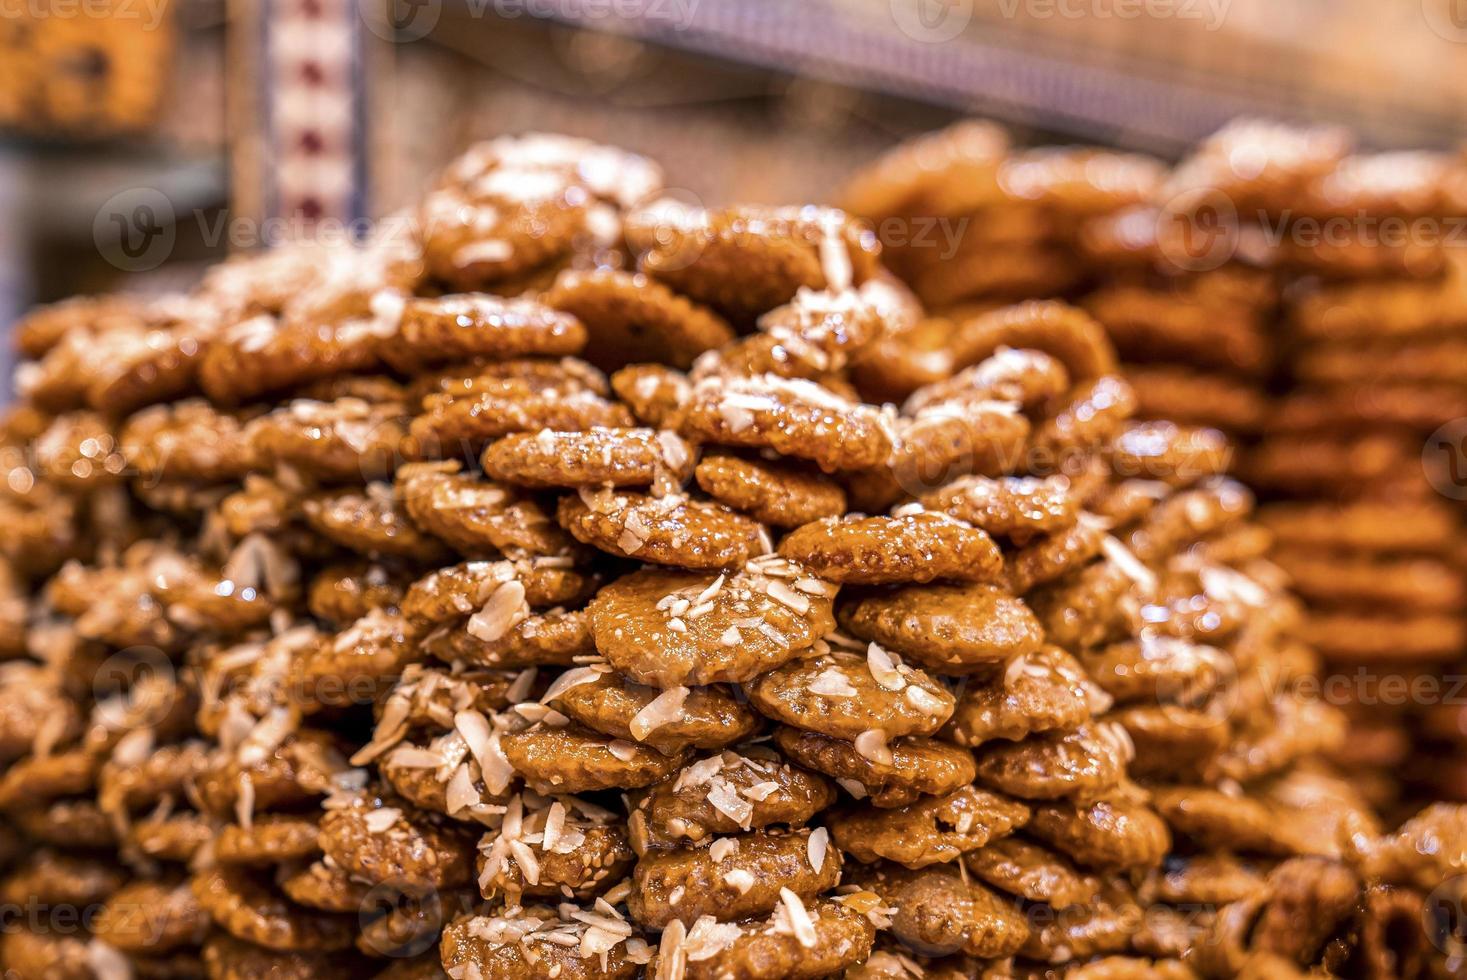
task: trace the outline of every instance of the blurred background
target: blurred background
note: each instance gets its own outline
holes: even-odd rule
[[[1450,147],[1465,135],[1460,93],[1467,90],[1467,3],[1462,0],[0,0],[0,323],[31,304],[85,291],[182,288],[221,255],[320,229],[357,233],[362,220],[399,208],[456,151],[481,136],[539,128],[580,134],[647,152],[668,166],[670,184],[708,201],[829,200],[838,182],[891,143],[966,115],[983,114],[1012,124],[1022,139],[1097,142],[1170,156],[1238,113],[1348,123],[1369,147]]]

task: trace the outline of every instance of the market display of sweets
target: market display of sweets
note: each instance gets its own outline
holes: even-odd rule
[[[1379,805],[1393,805],[1400,796],[1465,798],[1467,778],[1457,751],[1467,740],[1467,720],[1452,693],[1464,650],[1462,557],[1467,540],[1448,497],[1462,494],[1449,432],[1435,486],[1422,470],[1423,446],[1436,428],[1467,415],[1457,350],[1467,314],[1467,160],[1430,153],[1359,154],[1341,130],[1242,120],[1223,128],[1169,173],[1133,156],[1089,148],[1011,149],[999,128],[967,122],[900,146],[856,176],[842,197],[847,207],[871,221],[895,256],[890,263],[929,304],[938,325],[893,348],[913,363],[912,384],[944,369],[947,348],[960,355],[974,307],[1022,298],[1067,297],[1091,313],[1116,345],[1136,400],[1136,416],[1216,429],[1242,447],[1235,470],[1269,500],[1262,523],[1279,544],[1272,554],[1308,606],[1302,635],[1326,658],[1329,698],[1348,707],[1352,736],[1331,755]],[[979,283],[962,264],[941,262],[942,251],[981,252],[991,270],[1026,250],[1013,236],[994,246],[991,237],[1021,227],[1066,254],[1063,277]],[[934,223],[962,243],[916,233]],[[1443,751],[1423,761],[1422,749],[1434,743]]]
[[[963,322],[946,355],[922,346],[946,328],[884,270],[873,230],[831,208],[700,210],[657,200],[659,169],[634,154],[557,136],[481,143],[447,170],[406,234],[348,248],[301,246],[225,263],[188,297],[83,299],[40,310],[16,327],[23,400],[4,421],[4,666],[0,670],[0,894],[19,914],[0,929],[0,964],[15,978],[192,977],[590,978],[1223,977],[1448,977],[1464,969],[1461,943],[1432,914],[1457,902],[1467,861],[1467,811],[1437,804],[1392,830],[1320,758],[1343,741],[1343,717],[1302,686],[1318,667],[1241,485],[1226,476],[1227,443],[1209,428],[1131,419],[1137,402],[1098,323],[1056,301],[998,307]]]
[[[1282,230],[1281,262],[1285,281],[1281,398],[1272,410],[1262,441],[1242,460],[1241,474],[1261,492],[1281,499],[1267,508],[1263,519],[1279,542],[1273,556],[1309,607],[1305,636],[1324,658],[1352,720],[1351,739],[1336,753],[1342,766],[1362,774],[1373,769],[1382,803],[1403,789],[1410,796],[1467,799],[1466,733],[1459,682],[1467,649],[1462,525],[1454,444],[1430,446],[1432,431],[1467,414],[1458,351],[1467,327],[1467,173],[1461,160],[1430,153],[1360,153],[1340,145],[1324,157],[1305,134],[1292,134],[1293,146],[1309,145],[1319,158],[1313,172],[1290,166],[1303,154],[1267,145],[1269,172],[1289,180],[1258,195],[1257,208]],[[1448,465],[1434,480],[1430,468],[1439,462]]]

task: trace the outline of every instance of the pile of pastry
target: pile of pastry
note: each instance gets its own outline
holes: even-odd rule
[[[1241,445],[1234,471],[1267,500],[1259,518],[1279,543],[1271,554],[1308,608],[1303,635],[1325,660],[1324,695],[1351,716],[1351,738],[1332,756],[1379,805],[1398,810],[1403,799],[1467,798],[1467,772],[1459,757],[1467,736],[1463,699],[1467,536],[1460,507],[1467,488],[1467,157],[1431,152],[1365,152],[1339,129],[1242,120],[1223,128],[1170,171],[1149,158],[1086,147],[1014,149],[998,127],[969,122],[901,146],[853,179],[844,200],[881,232],[893,268],[926,300],[934,322],[900,349],[920,353],[950,345],[964,319],[1021,298],[1068,298],[1094,315],[1114,341],[1138,400],[1138,416],[1217,428]]]
[[[474,146],[421,202],[357,247],[303,245],[220,265],[188,296],[83,299],[40,310],[16,327],[23,399],[3,421],[0,719],[0,898],[14,910],[0,932],[0,964],[15,977],[731,978],[1452,976],[1465,962],[1450,918],[1467,861],[1467,811],[1439,804],[1392,829],[1325,759],[1344,742],[1345,716],[1319,695],[1314,652],[1218,429],[1144,415],[1103,328],[1078,306],[1036,301],[936,318],[884,265],[877,228],[828,207],[701,209],[659,198],[660,170],[634,153],[538,134]],[[1111,200],[1115,174],[1102,166],[1025,170],[1026,195],[1068,195],[1097,216]],[[1069,255],[1072,244],[1048,232],[1022,258]]]

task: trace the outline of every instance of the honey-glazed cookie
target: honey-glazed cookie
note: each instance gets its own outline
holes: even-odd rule
[[[147,817],[133,822],[129,828],[126,839],[128,844],[136,848],[139,853],[155,859],[187,864],[204,847],[212,842],[216,831],[212,821],[196,813],[182,812],[163,817]]]
[[[202,957],[207,976],[212,980],[249,980],[267,975],[277,980],[349,980],[367,967],[353,954],[348,955],[340,951],[276,951],[238,939],[226,932],[215,932],[208,936],[203,945]]]
[[[450,554],[439,540],[422,532],[409,517],[401,501],[395,498],[392,488],[386,483],[372,482],[362,491],[351,490],[320,493],[306,498],[302,503],[302,512],[308,525],[325,538],[343,547],[371,558],[395,558],[426,563],[438,563],[446,560]]]
[[[1035,805],[1026,832],[1063,852],[1080,865],[1101,870],[1142,869],[1158,866],[1170,849],[1171,837],[1166,824],[1153,810],[1143,804],[1119,796],[1086,804],[1055,802]]]
[[[521,895],[591,899],[627,877],[635,860],[625,827],[612,812],[573,796],[542,797],[530,791],[508,800],[500,827],[485,834],[480,842],[477,861],[479,890],[487,899],[505,895],[508,902],[522,901]]]
[[[319,844],[329,860],[362,880],[379,884],[386,882],[410,892],[457,887],[468,883],[472,876],[472,840],[458,828],[440,828],[425,815],[414,813],[365,796],[327,810],[321,818]]]
[[[557,359],[535,358],[500,360],[474,359],[462,364],[451,365],[419,375],[407,387],[409,399],[420,403],[430,396],[464,397],[482,390],[493,390],[507,382],[518,382],[535,391],[558,391],[565,395],[585,390],[604,397],[612,393],[606,375],[592,365],[573,357],[562,357]]]
[[[72,855],[46,848],[38,848],[25,855],[14,867],[8,868],[0,888],[0,899],[17,907],[23,907],[30,903],[57,905],[86,905],[103,902],[107,897],[126,885],[128,876],[120,869],[99,864],[89,857]]]
[[[778,825],[799,828],[835,801],[836,789],[823,775],[790,764],[766,747],[750,746],[743,753],[728,749],[704,757],[684,767],[674,776],[655,785],[637,802],[629,820],[633,844],[640,853],[652,846],[684,841],[700,843],[717,834],[729,834]]]
[[[690,929],[684,929],[680,921],[664,932],[653,967],[669,976],[682,976],[687,980],[715,980],[728,974],[753,980],[804,980],[837,975],[867,959],[876,931],[863,907],[878,900],[869,891],[833,900],[817,899],[808,905],[793,892],[786,890],[771,917],[729,924],[726,929],[709,916],[701,919]]]
[[[1173,486],[1183,487],[1226,472],[1232,462],[1232,449],[1226,437],[1216,429],[1179,426],[1170,422],[1141,422],[1126,426],[1109,446],[1108,459],[1112,471],[1117,477],[1164,481]]]
[[[236,824],[225,825],[219,832],[215,845],[215,856],[220,863],[264,866],[311,858],[320,853],[318,842],[318,819],[290,814],[263,814],[255,817],[247,827]]]
[[[966,367],[993,357],[1003,347],[1037,350],[1056,358],[1066,369],[1073,384],[1078,384],[1115,373],[1117,367],[1114,353],[1102,327],[1082,311],[1058,301],[1024,303],[1002,308],[968,321],[961,326],[951,342],[956,367]]]
[[[511,766],[531,784],[559,793],[582,793],[606,789],[636,789],[653,784],[677,770],[685,760],[686,752],[670,755],[621,739],[611,738],[576,725],[554,726],[539,724],[523,731],[505,734],[500,743]]]
[[[1113,441],[1123,431],[1125,423],[1135,413],[1135,397],[1128,383],[1117,375],[1106,375],[1077,385],[1070,393],[1063,406],[1035,429],[1031,451],[1035,456],[1034,465],[1047,467],[1060,472],[1066,460],[1083,455]]]
[[[878,762],[889,763],[891,758],[886,739],[907,735],[931,735],[942,727],[952,713],[955,699],[940,681],[903,663],[900,658],[872,643],[866,655],[834,648],[802,656],[764,674],[745,687],[752,703],[761,713],[784,724],[854,742],[857,751]]]
[[[914,416],[899,419],[896,426],[896,441],[888,462],[896,484],[909,493],[918,494],[958,478],[974,474],[994,476],[1023,466],[1026,444],[1031,434],[1031,422],[1011,403],[990,401],[941,402],[925,408]]]
[[[681,484],[692,472],[694,457],[692,447],[673,431],[645,428],[594,428],[578,432],[555,432],[544,428],[538,433],[517,433],[496,441],[483,453],[482,462],[486,476],[509,483],[534,488],[596,486],[648,486],[662,478]]]
[[[378,702],[407,665],[420,659],[416,641],[418,632],[406,618],[379,608],[371,611],[335,635],[308,646],[296,656],[289,668],[292,698],[303,711],[312,712],[328,707],[347,707]]]
[[[840,609],[840,625],[854,636],[879,643],[930,669],[946,674],[964,674],[983,670],[993,665],[1037,651],[1043,636],[1038,620],[1022,601],[989,584],[908,586],[864,595]]]
[[[1018,834],[1006,836],[964,854],[963,861],[970,872],[994,887],[1029,901],[1046,902],[1057,908],[1089,902],[1095,899],[1102,886],[1099,879],[1076,868],[1069,860]]]
[[[564,687],[547,701],[577,722],[611,737],[646,744],[668,755],[676,755],[689,748],[705,750],[719,749],[752,736],[761,727],[761,718],[728,690],[718,686],[693,688],[675,687],[663,691],[624,680],[603,664],[604,671],[592,670],[593,678]]]
[[[392,403],[372,404],[353,397],[330,402],[297,400],[252,422],[249,427],[250,442],[257,456],[278,469],[285,466],[324,481],[353,483],[388,476],[402,459],[402,446],[407,434],[404,406]]]
[[[705,454],[693,472],[698,486],[716,500],[763,523],[778,527],[791,528],[826,517],[839,516],[846,511],[846,494],[839,484],[824,476],[792,463],[740,457],[724,451]]]
[[[461,464],[453,460],[437,463],[411,463],[398,467],[395,488],[414,523],[464,554],[475,557],[497,552],[513,557],[576,555],[577,544],[551,520],[540,504],[505,487],[460,472]]]
[[[477,455],[487,443],[516,432],[579,431],[596,426],[628,427],[634,424],[628,408],[578,384],[568,386],[524,377],[486,377],[475,378],[469,390],[432,393],[424,398],[423,410],[410,424],[411,447],[415,458],[428,459]]]
[[[34,931],[30,928],[12,927],[0,935],[0,954],[9,969],[18,976],[53,977],[57,980],[88,980],[95,975],[90,944],[81,936],[63,934],[51,931]]]
[[[637,862],[627,908],[636,921],[651,928],[664,928],[675,919],[686,925],[707,914],[725,922],[768,913],[778,906],[786,889],[806,899],[832,888],[839,882],[842,863],[840,851],[829,843],[829,832],[822,828],[783,832],[753,831],[719,839],[719,848],[685,847],[648,852]]]
[[[1224,905],[1258,895],[1264,889],[1264,878],[1259,869],[1233,855],[1224,854],[1201,854],[1186,858],[1173,857],[1147,881],[1146,889],[1162,901],[1180,905],[1195,904]]]
[[[195,780],[195,793],[201,810],[213,816],[243,818],[254,808],[262,811],[299,806],[316,800],[332,786],[332,776],[342,765],[327,736],[317,731],[303,730],[286,737],[281,745],[267,752],[239,752],[222,754]]]
[[[1093,515],[1082,513],[1077,523],[1068,528],[1034,540],[1005,558],[1003,584],[1012,594],[1024,596],[1037,586],[1052,582],[1081,569],[1104,550],[1107,537],[1105,522]]]
[[[1311,610],[1306,617],[1300,636],[1331,664],[1378,664],[1396,662],[1451,662],[1467,639],[1467,630],[1457,617],[1425,613],[1388,615],[1370,611],[1359,612]]]
[[[608,371],[632,362],[653,361],[683,369],[688,369],[699,354],[733,340],[733,330],[719,315],[676,294],[661,283],[642,274],[606,269],[587,271],[571,270],[562,274],[544,297],[545,304],[572,315],[588,326],[587,360]]]
[[[852,743],[818,733],[782,726],[775,731],[775,741],[786,755],[807,768],[832,776],[857,798],[868,799],[873,806],[887,808],[905,806],[924,796],[945,796],[972,782],[975,770],[971,752],[958,746],[921,736],[902,737],[888,742],[891,761],[876,761],[859,752]]]
[[[721,312],[736,324],[751,323],[756,316],[790,301],[801,287],[842,289],[871,277],[881,247],[870,229],[835,209],[738,207],[712,211],[656,204],[628,218],[627,237],[639,254],[640,269],[673,288]]]
[[[629,408],[638,421],[645,425],[661,428],[676,428],[683,408],[691,398],[692,386],[686,375],[663,364],[638,364],[627,365],[612,376],[611,385],[616,394]]]
[[[1029,926],[1021,910],[980,884],[970,881],[956,870],[942,865],[915,870],[890,863],[871,867],[855,867],[849,883],[879,895],[884,904],[896,910],[891,916],[891,934],[907,948],[923,956],[940,957],[961,954],[989,959],[1010,956],[1022,947],[1029,934]]]
[[[392,609],[397,607],[411,582],[411,576],[406,570],[390,564],[362,560],[329,565],[315,575],[307,590],[307,607],[313,616],[332,624],[342,625],[355,621],[375,609]]]
[[[488,980],[634,980],[653,954],[647,944],[611,905],[603,902],[592,912],[577,912],[583,918],[571,918],[573,906],[563,905],[564,918],[547,906],[510,906],[493,915],[462,916],[444,926],[439,953],[448,975],[476,976]]]
[[[12,810],[7,815],[16,828],[29,838],[45,845],[99,849],[115,848],[120,840],[113,819],[92,800],[83,798],[67,798],[46,804],[29,806]]]
[[[1334,170],[1352,149],[1352,138],[1343,128],[1321,125],[1301,127],[1254,118],[1240,118],[1230,122],[1206,139],[1170,176],[1162,191],[1168,198],[1189,192],[1210,191],[1223,195],[1241,215],[1289,209],[1316,179]],[[1197,203],[1202,205],[1210,198],[1202,196]]]
[[[1116,785],[1124,776],[1136,750],[1125,730],[1108,721],[1083,725],[1071,731],[1036,735],[1017,742],[991,741],[976,751],[978,779],[981,783],[1022,799],[1091,798]]]
[[[1378,552],[1440,553],[1455,534],[1455,516],[1451,510],[1437,502],[1402,503],[1363,500],[1342,504],[1320,503],[1271,503],[1259,509],[1257,520],[1284,546]]]
[[[991,477],[968,475],[921,495],[920,501],[926,509],[944,512],[987,532],[1021,545],[1038,535],[1052,534],[1070,527],[1078,520],[1081,503],[1074,481],[1064,475]]]
[[[1154,506],[1124,541],[1138,559],[1148,562],[1159,561],[1203,537],[1220,532],[1237,523],[1252,512],[1254,500],[1252,493],[1240,483],[1226,479],[1216,479],[1198,487],[1183,490],[1171,495]]]
[[[194,896],[216,925],[237,938],[273,950],[284,952],[329,952],[349,948],[352,939],[353,919],[292,905],[241,868],[217,868],[197,873],[191,883]]]
[[[384,336],[393,325],[366,319],[348,319],[335,323],[288,323],[264,314],[239,321],[223,330],[207,347],[199,366],[199,383],[212,401],[231,406],[335,376],[370,371],[380,364],[378,352]]]
[[[1089,677],[1077,661],[1058,646],[1047,645],[1012,659],[1001,674],[966,686],[958,699],[952,719],[943,734],[960,745],[977,746],[998,738],[1017,742],[1037,733],[1072,731],[1109,707],[1110,699]]]
[[[187,883],[170,884],[165,881],[138,880],[116,891],[99,910],[93,923],[93,933],[102,942],[125,953],[151,955],[163,953],[185,946],[197,946],[209,930],[210,919]]]
[[[898,517],[829,518],[807,524],[791,532],[780,544],[780,554],[805,565],[819,575],[836,582],[866,585],[924,583],[940,578],[974,581],[994,580],[1002,570],[1004,558],[988,534],[939,512],[922,511]]]
[[[1231,733],[1226,717],[1227,704],[1217,701],[1191,707],[1170,703],[1158,705],[1138,704],[1124,707],[1109,715],[1108,719],[1121,727],[1134,749],[1129,772],[1139,780],[1196,780],[1208,773],[1215,757],[1227,749]]]
[[[477,611],[481,612],[506,584],[511,587],[491,610],[493,619],[471,629],[479,638],[491,641],[504,635],[530,610],[577,604],[593,592],[599,583],[596,576],[575,571],[568,559],[539,558],[510,561],[470,561],[438,570],[413,583],[402,600],[402,612],[417,625],[425,628],[470,617]]]
[[[583,488],[579,494],[561,497],[557,509],[557,521],[578,540],[618,557],[687,568],[713,570],[735,567],[768,550],[762,525],[721,505],[692,499],[678,492],[658,497],[632,493],[620,494],[608,490],[588,491]]]
[[[942,797],[927,797],[900,809],[879,809],[857,805],[834,813],[826,821],[837,844],[849,855],[867,864],[886,859],[912,869],[957,860],[964,854],[1010,833],[1030,820],[1028,806],[971,785]]]
[[[1147,634],[1139,640],[1126,640],[1107,645],[1082,655],[1088,677],[1117,702],[1124,703],[1156,699],[1164,703],[1195,704],[1215,690],[1236,678],[1237,668],[1220,649],[1179,638]]]
[[[137,413],[128,419],[120,434],[121,447],[132,464],[146,477],[192,480],[208,483],[237,480],[260,465],[245,434],[245,424],[239,416],[219,411],[201,399],[191,399],[164,406],[156,406]]]
[[[874,407],[849,401],[815,382],[766,374],[752,377],[707,377],[695,385],[681,422],[681,431],[693,440],[721,445],[772,450],[780,454],[811,460],[827,472],[868,468],[885,462],[892,447],[889,421]]]
[[[997,249],[989,247],[980,239],[975,238],[947,261],[933,261],[912,273],[912,289],[931,307],[940,308],[977,303],[1005,303],[1032,296],[1051,296],[1067,292],[1079,283],[1083,271],[1075,257],[1068,251],[1042,244],[1022,243]]]
[[[499,669],[514,670],[543,666],[570,666],[596,654],[587,613],[581,610],[567,611],[558,607],[525,617],[497,639],[486,641],[464,629],[451,626],[440,627],[422,639],[421,650],[447,664],[461,663]]]
[[[796,564],[778,559],[761,559],[730,575],[711,576],[692,573],[647,569],[626,575],[602,589],[587,609],[597,648],[618,670],[637,682],[662,687],[748,681],[809,648],[834,625],[831,609],[834,588]]]
[[[29,464],[37,476],[43,476],[59,488],[84,493],[120,482],[128,467],[128,460],[111,423],[100,414],[88,411],[78,411],[56,416],[31,444],[32,459]]]
[[[413,374],[431,366],[483,358],[506,360],[529,357],[555,357],[579,354],[586,343],[587,328],[574,316],[527,298],[510,298],[478,293],[406,300],[396,334],[382,343],[381,355],[399,374]]]
[[[1360,556],[1290,547],[1274,549],[1270,557],[1288,575],[1294,592],[1304,599],[1321,605],[1370,606],[1415,611],[1460,609],[1464,586],[1458,571],[1433,558],[1399,558]]]
[[[290,899],[304,906],[328,912],[358,912],[368,904],[373,887],[352,877],[348,872],[331,862],[322,859],[312,862],[303,868],[284,875],[280,881],[280,887]]]
[[[1219,373],[1194,370],[1187,367],[1157,364],[1126,364],[1122,370],[1136,397],[1136,417],[1149,420],[1168,420],[1179,425],[1218,429],[1235,434],[1247,434],[1255,432],[1287,411],[1288,400],[1278,410],[1271,407],[1265,394],[1257,386]]]
[[[871,279],[858,290],[846,289],[825,290],[799,289],[791,301],[764,314],[758,320],[759,329],[795,357],[808,362],[818,370],[838,370],[885,334],[889,321],[902,318],[910,313],[888,283]]]
[[[30,755],[13,763],[0,778],[0,809],[8,810],[49,801],[60,797],[80,795],[89,792],[93,788],[103,760],[96,753],[83,748],[75,748],[50,755]]]
[[[1256,380],[1267,372],[1273,352],[1258,313],[1233,304],[1225,305],[1187,291],[1153,290],[1144,285],[1119,282],[1096,290],[1083,299],[1084,308],[1104,327],[1111,340],[1127,359],[1145,363],[1160,362],[1181,363],[1202,369]]]
[[[954,402],[995,401],[1014,403],[1027,412],[1037,412],[1051,406],[1070,390],[1069,372],[1058,359],[1043,351],[1000,347],[989,357],[963,368],[950,376],[914,391],[902,406],[906,414],[916,414],[935,405]]]

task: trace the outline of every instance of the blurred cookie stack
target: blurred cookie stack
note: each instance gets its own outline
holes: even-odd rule
[[[830,208],[693,208],[657,199],[661,172],[637,155],[568,138],[534,135],[482,143],[449,168],[413,220],[391,218],[362,246],[299,246],[224,264],[184,298],[74,302],[39,312],[18,329],[29,362],[5,430],[3,611],[12,639],[0,680],[0,894],[17,908],[0,933],[0,963],[18,980],[164,977],[439,980],[1132,977],[1445,976],[1463,970],[1462,949],[1437,931],[1427,895],[1467,871],[1467,812],[1440,805],[1387,834],[1355,789],[1320,764],[1343,740],[1343,718],[1308,688],[1318,666],[1252,517],[1252,494],[1225,475],[1227,444],[1213,429],[1132,419],[1136,400],[1098,323],[1058,301],[997,307],[955,325],[932,316],[884,270],[872,230]],[[1099,211],[1092,182],[1051,159],[1036,218]]]
[[[1218,429],[1238,448],[1233,468],[1267,498],[1263,524],[1279,541],[1276,556],[1309,606],[1307,634],[1330,667],[1326,697],[1348,706],[1358,725],[1338,759],[1384,805],[1401,796],[1406,775],[1426,794],[1460,798],[1467,777],[1449,757],[1467,729],[1454,679],[1463,649],[1461,535],[1450,497],[1463,497],[1461,433],[1442,429],[1433,450],[1428,435],[1467,412],[1460,374],[1461,332],[1467,322],[1467,192],[1463,160],[1426,153],[1357,154],[1342,130],[1241,120],[1222,129],[1167,175],[1123,155],[1085,149],[1016,151],[993,126],[968,122],[902,145],[856,177],[844,197],[853,211],[869,218],[894,256],[891,264],[931,306],[936,316],[883,353],[885,361],[904,364],[913,383],[963,354],[972,316],[997,299],[1062,295],[1080,304],[1104,326],[1122,357],[1140,417]],[[1022,255],[1051,274],[1006,279],[1001,287],[941,261],[941,248],[1001,271]],[[1424,757],[1421,749],[1439,741],[1442,756]]]
[[[1374,772],[1382,805],[1403,789],[1416,797],[1467,798],[1467,769],[1461,759],[1467,728],[1460,681],[1467,641],[1463,618],[1462,460],[1467,396],[1462,360],[1467,321],[1467,165],[1447,155],[1426,153],[1349,153],[1340,148],[1332,165],[1287,195],[1256,203],[1260,213],[1278,229],[1280,266],[1286,278],[1280,392],[1263,438],[1241,470],[1259,492],[1286,499],[1265,509],[1263,520],[1279,541],[1273,556],[1310,608],[1306,634],[1331,669],[1329,697],[1350,710],[1354,727],[1338,761],[1367,778]]]
[[[1107,328],[1137,397],[1137,417],[1214,427],[1237,440],[1255,435],[1265,415],[1264,385],[1274,359],[1269,327],[1278,299],[1262,237],[1251,227],[1240,237],[1236,221],[1210,211],[1214,198],[1198,189],[1176,186],[1159,160],[1088,147],[1011,148],[1004,130],[987,123],[966,122],[902,145],[853,178],[842,197],[843,206],[871,221],[886,249],[889,264],[923,300],[934,317],[911,340],[923,352],[953,349],[961,360],[962,322],[992,306],[1020,299],[1064,297],[1080,303]]]

